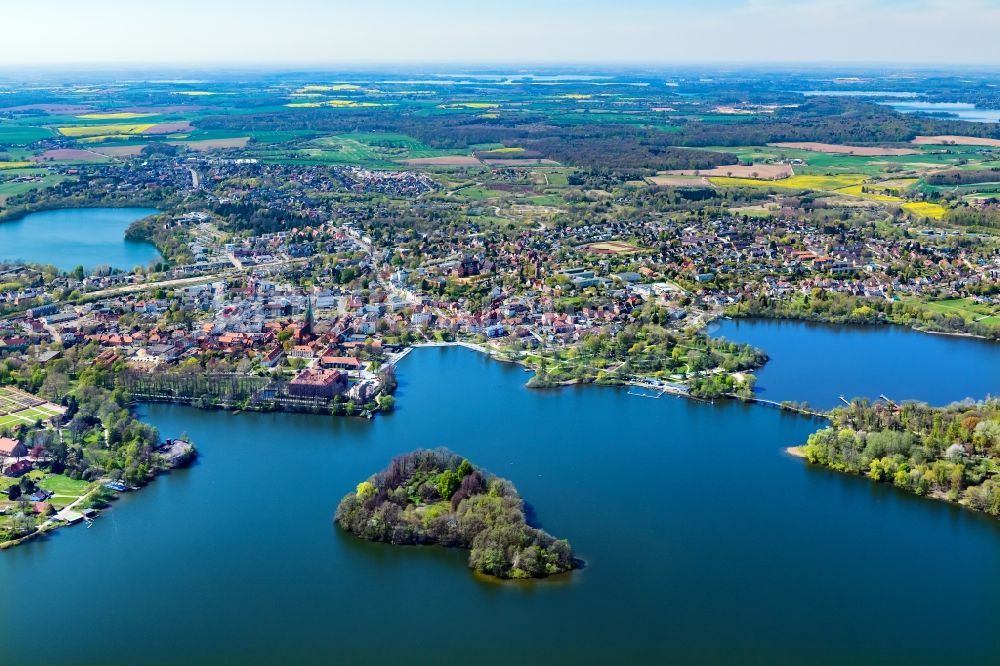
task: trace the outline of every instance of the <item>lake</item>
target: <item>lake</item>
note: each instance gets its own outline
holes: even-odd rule
[[[81,663],[439,663],[443,660],[482,663],[659,663],[786,664],[990,662],[1000,649],[1000,524],[984,516],[802,463],[782,451],[801,442],[823,422],[767,408],[726,401],[713,405],[671,397],[646,400],[619,388],[577,387],[538,391],[523,387],[529,373],[461,348],[416,349],[399,366],[398,411],[372,421],[304,415],[207,412],[161,405],[143,407],[143,415],[169,437],[187,431],[202,451],[200,461],[120,500],[90,528],[74,527],[0,554],[0,585],[8,601],[0,628],[4,664]],[[342,533],[331,521],[339,498],[397,454],[425,446],[446,446],[515,483],[543,528],[571,541],[587,568],[548,581],[506,584],[482,580],[469,572],[464,551],[367,543]],[[966,392],[958,360],[953,373],[935,380],[957,397]],[[853,328],[838,340],[848,350],[871,340]],[[799,324],[782,333],[812,340],[818,330]],[[908,332],[914,349],[939,338]],[[771,380],[774,390],[789,390],[780,375]],[[986,357],[1000,348],[975,347]],[[853,373],[845,364],[835,378]]]
[[[755,320],[721,320],[710,325],[709,334],[753,345],[768,353],[771,359],[757,374],[756,392],[763,398],[780,402],[786,400],[806,401],[816,407],[827,409],[840,404],[839,396],[876,399],[883,394],[894,400],[914,399],[940,406],[967,398],[981,400],[989,395],[1000,396],[1000,344],[969,337],[918,333],[902,327],[884,326],[843,326],[804,322],[759,319]]]
[[[0,259],[50,264],[67,271],[81,265],[88,269],[100,266],[129,270],[137,266],[144,266],[161,258],[154,245],[146,242],[125,240],[125,231],[132,222],[160,211],[150,208],[79,208],[54,210],[32,213],[18,220],[0,223]]]
[[[974,122],[1000,122],[1000,110],[979,108],[973,104],[965,103],[931,102],[922,102],[906,101],[904,102],[887,102],[883,103],[902,113],[942,114],[946,114],[953,119]]]

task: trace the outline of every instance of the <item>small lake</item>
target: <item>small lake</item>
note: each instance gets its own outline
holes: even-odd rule
[[[808,91],[801,91],[801,95],[808,96],[853,97],[858,97],[912,99],[920,96],[920,93],[909,91],[900,92],[896,91],[847,90],[810,90]]]
[[[941,117],[973,122],[987,122],[991,123],[1000,122],[1000,110],[978,108],[974,104],[964,103],[928,102],[906,101],[902,102],[887,102],[883,103],[902,113],[943,114],[948,114]]]
[[[975,338],[919,333],[902,327],[882,326],[846,326],[817,323],[759,319],[718,321],[709,326],[710,335],[750,344],[767,352],[771,359],[757,374],[756,391],[761,397],[778,402],[788,400],[804,401],[824,409],[841,404],[838,396],[876,398],[883,394],[894,400],[912,399],[942,405],[968,398],[980,400],[989,395],[1000,396],[1000,344]]]
[[[167,437],[187,431],[202,451],[199,462],[122,498],[88,530],[81,525],[0,554],[0,586],[9,601],[0,632],[4,663],[366,664],[431,663],[447,658],[484,664],[630,663],[731,664],[995,663],[1000,647],[1000,521],[805,464],[782,451],[805,440],[823,421],[731,401],[708,404],[671,397],[647,400],[613,387],[524,388],[527,372],[461,348],[416,349],[399,366],[398,411],[371,421],[291,414],[233,414],[159,405],[145,406],[141,414]],[[397,454],[425,446],[446,446],[517,484],[541,527],[572,542],[587,568],[551,581],[500,585],[471,575],[463,551],[366,543],[339,531],[331,521],[339,499]],[[968,394],[972,359],[994,364],[999,347],[893,329],[884,343],[867,331],[792,324],[768,337],[774,365],[787,353],[800,374],[782,373],[761,383],[793,393],[797,375],[805,394],[902,392],[902,381],[872,374],[869,386],[851,378],[880,354],[897,354],[899,365],[881,366],[884,372],[949,352],[950,372],[929,365],[918,378],[948,399]],[[731,338],[749,338],[766,330],[742,322]]]
[[[150,208],[78,208],[54,210],[32,213],[18,220],[0,223],[0,259],[17,260],[54,265],[62,270],[71,270],[82,264],[87,270],[101,265],[128,271],[137,266],[145,266],[162,258],[152,243],[125,240],[125,231],[132,222],[160,211]]]

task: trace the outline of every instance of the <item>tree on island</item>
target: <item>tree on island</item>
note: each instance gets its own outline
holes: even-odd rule
[[[574,569],[578,565],[569,544],[527,524],[524,514],[524,502],[510,482],[485,472],[449,450],[416,450],[393,459],[389,467],[359,484],[354,492],[344,496],[338,507],[335,520],[345,530],[365,539],[396,544],[433,544],[470,549],[469,565],[477,571],[501,578],[540,578]]]

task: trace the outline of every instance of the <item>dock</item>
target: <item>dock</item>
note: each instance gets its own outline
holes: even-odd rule
[[[746,401],[778,409],[820,418],[828,418],[829,414],[825,412],[820,412],[762,398],[756,397],[745,399]],[[743,399],[733,393],[729,396],[738,399]]]

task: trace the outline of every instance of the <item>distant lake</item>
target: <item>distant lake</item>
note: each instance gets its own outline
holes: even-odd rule
[[[906,102],[882,102],[898,111],[904,113],[945,114],[953,119],[974,122],[1000,122],[1000,110],[978,108],[974,104],[962,103],[926,102],[904,101]]]
[[[78,208],[52,210],[30,214],[18,220],[0,223],[0,259],[50,264],[64,270],[71,270],[80,265],[88,269],[100,266],[129,270],[160,259],[161,255],[151,243],[125,240],[124,235],[129,225],[136,220],[158,213],[156,208]]]
[[[902,98],[910,99],[918,97],[921,93],[906,91],[902,92],[882,91],[846,90],[812,90],[808,91],[801,91],[801,95],[808,96],[854,97]]]
[[[877,399],[881,393],[894,400],[914,399],[940,406],[967,398],[980,400],[989,395],[1000,396],[1000,344],[975,338],[921,333],[902,327],[886,326],[847,326],[805,322],[760,319],[752,320],[724,320],[709,326],[710,335],[753,345],[768,353],[771,359],[757,375],[756,391],[764,398],[780,402],[786,400],[806,401],[815,407],[830,408],[840,404],[839,396]]]

